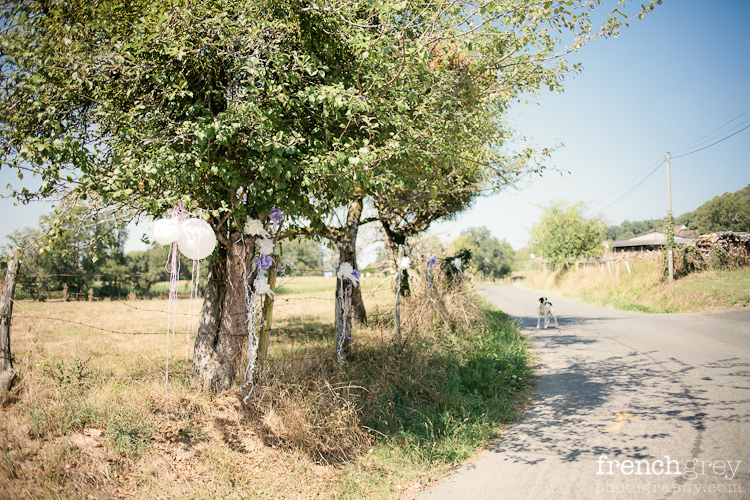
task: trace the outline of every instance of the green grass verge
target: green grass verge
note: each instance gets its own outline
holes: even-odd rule
[[[622,263],[611,275],[608,271],[602,272],[599,267],[567,271],[555,279],[543,278],[541,273],[527,280],[524,286],[555,291],[566,297],[585,302],[618,309],[648,313],[663,313],[692,312],[731,307],[744,307],[750,304],[750,269],[707,271],[688,275],[680,278],[670,285],[663,280],[659,263],[654,261],[644,261],[632,264],[630,274]]]
[[[368,390],[360,411],[362,422],[378,436],[375,446],[364,460],[347,468],[346,479],[341,489],[344,498],[372,498],[378,490],[393,491],[393,485],[434,478],[448,470],[449,466],[465,461],[499,434],[510,421],[520,418],[533,381],[532,357],[527,339],[521,335],[511,318],[482,300],[482,320],[476,322],[469,330],[440,338],[424,339],[406,345],[402,350],[376,348],[357,350],[349,361],[347,371],[360,377],[359,383]]]

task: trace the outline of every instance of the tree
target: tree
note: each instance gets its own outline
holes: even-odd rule
[[[325,265],[327,254],[326,248],[319,242],[307,237],[300,237],[295,240],[284,243],[282,261],[288,267],[286,272],[288,275],[301,276],[322,276],[326,270]]]
[[[250,2],[218,0],[203,2],[199,9],[191,2],[106,2],[98,4],[69,4],[65,2],[27,2],[5,6],[4,17],[3,104],[15,103],[17,110],[0,114],[5,131],[3,164],[40,174],[44,182],[37,194],[19,189],[18,197],[49,196],[61,188],[80,198],[98,197],[102,204],[118,206],[160,217],[180,202],[194,212],[203,209],[220,243],[210,265],[210,274],[194,355],[195,381],[213,390],[227,389],[233,381],[244,340],[246,269],[251,268],[255,244],[241,232],[248,217],[262,219],[277,204],[294,218],[308,192],[326,193],[332,203],[341,199],[333,175],[351,171],[352,146],[348,138],[338,139],[348,120],[335,100],[341,98],[341,74],[356,63],[335,23],[335,16],[300,9],[296,2]]]
[[[615,241],[627,238],[656,229],[661,230],[664,222],[663,219],[654,220],[636,221],[630,221],[626,220],[617,226],[608,226],[606,230],[606,238],[611,241]]]
[[[170,280],[170,273],[165,266],[168,259],[168,254],[163,247],[154,247],[144,251],[132,251],[127,254],[127,262],[129,269],[128,274],[132,276],[131,280],[136,292],[140,294],[144,299],[148,299],[150,295],[151,287],[156,283]],[[181,269],[185,269],[185,265],[181,265]]]
[[[61,291],[66,283],[69,290],[74,293],[83,291],[87,283],[79,266],[69,250],[73,247],[74,236],[71,231],[65,231],[52,245],[45,245],[45,233],[40,229],[27,227],[15,231],[7,237],[11,243],[1,252],[5,258],[10,258],[12,248],[23,249],[23,271],[18,275],[15,295],[19,298],[32,298],[43,302],[51,291]]]
[[[584,217],[585,206],[583,202],[572,204],[562,201],[555,201],[544,207],[541,219],[531,227],[531,247],[537,253],[554,269],[564,269],[579,260],[585,260],[597,257],[603,254],[604,250],[603,246],[605,223],[600,216],[589,218]]]
[[[109,218],[97,215],[85,207],[64,207],[60,206],[53,213],[40,217],[39,228],[27,227],[16,231],[8,236],[11,245],[2,252],[9,255],[11,247],[23,250],[23,272],[18,275],[18,286],[22,296],[29,296],[38,300],[45,300],[49,292],[62,291],[66,285],[69,295],[84,294],[96,279],[101,278],[108,286],[130,273],[124,265],[123,251],[127,233],[125,228]],[[117,287],[111,287],[115,293]]]
[[[467,249],[472,253],[472,266],[475,272],[480,273],[486,278],[501,279],[510,273],[515,259],[515,253],[509,243],[505,240],[499,241],[485,226],[468,228],[462,231],[459,237],[451,244],[456,250]]]
[[[750,184],[741,190],[733,193],[725,193],[710,200],[699,207],[694,211],[683,214],[677,220],[678,224],[683,224],[703,234],[720,231],[750,232]]]
[[[31,0],[2,3],[0,81],[0,166],[41,176],[40,189],[21,187],[14,192],[20,200],[64,194],[75,200],[94,199],[98,205],[159,218],[179,204],[210,222],[219,243],[209,265],[209,277],[193,360],[194,381],[214,391],[229,388],[245,341],[245,287],[255,250],[254,241],[242,233],[247,218],[264,219],[275,205],[287,214],[288,222],[313,234],[335,238],[342,259],[353,259],[362,199],[383,184],[396,164],[430,168],[447,151],[430,137],[461,97],[462,124],[488,110],[499,114],[521,95],[545,87],[558,88],[569,69],[563,57],[598,36],[614,34],[625,19],[619,9],[612,10],[599,30],[592,29],[588,0],[488,2],[478,12],[471,2],[420,3],[356,1],[343,5],[327,1],[312,3],[301,0],[182,0],[114,0],[106,2],[70,2],[66,0]],[[434,49],[444,47],[448,60],[455,44],[466,50],[476,63],[456,72],[430,69]],[[345,224],[326,235],[324,216],[342,205],[350,208]],[[571,47],[560,51],[552,30],[570,30],[573,40]],[[490,84],[471,87],[467,82],[488,77]]]

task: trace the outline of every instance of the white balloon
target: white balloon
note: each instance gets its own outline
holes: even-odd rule
[[[200,260],[209,256],[213,251],[216,245],[216,237],[210,225],[201,219],[192,218],[184,221],[182,225],[182,235],[178,242],[178,247],[182,254],[186,257],[192,260]]]
[[[167,245],[179,240],[179,239],[182,234],[182,229],[178,221],[175,219],[169,218],[171,219],[161,219],[154,221],[152,229],[152,236],[156,242],[162,245]]]

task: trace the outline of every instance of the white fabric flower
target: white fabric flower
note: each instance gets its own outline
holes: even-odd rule
[[[257,238],[256,243],[259,249],[259,253],[262,255],[271,255],[274,250],[274,243],[272,239],[265,237],[267,238]]]
[[[353,268],[351,264],[347,262],[342,262],[337,273],[337,277],[342,280],[347,278],[355,287],[358,285],[359,273],[355,270]]]
[[[403,257],[400,261],[398,265],[399,269],[402,270],[408,269],[410,268],[410,264],[411,262],[409,257]]]
[[[261,294],[270,295],[275,295],[275,294],[267,280],[266,276],[259,276],[254,280],[254,285],[255,293],[259,295]]]
[[[452,264],[456,269],[461,270],[461,265],[462,263],[460,258],[455,258],[452,262]]]
[[[261,221],[256,219],[248,219],[245,225],[244,229],[244,233],[255,236],[262,236],[266,238],[270,238],[270,234],[264,229]]]

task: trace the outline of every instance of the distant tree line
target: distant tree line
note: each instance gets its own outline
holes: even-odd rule
[[[750,232],[750,184],[741,190],[717,196],[702,205],[692,212],[687,212],[676,219],[676,223],[685,225],[701,234],[723,231],[744,232]]]
[[[131,292],[142,298],[149,298],[168,294],[168,288],[153,289],[155,284],[169,281],[171,269],[166,268],[169,247],[156,245],[146,250],[125,253],[126,229],[115,221],[84,218],[81,211],[77,217],[68,217],[63,225],[56,228],[53,236],[46,224],[51,216],[42,217],[38,228],[27,227],[17,230],[6,237],[9,242],[0,252],[4,263],[12,248],[25,248],[16,294],[19,299],[47,300],[51,294],[57,296],[65,290],[71,299],[88,297],[90,291],[96,297],[125,298]],[[285,244],[282,262],[286,274],[298,276],[323,275],[331,253],[320,243],[310,238],[303,237]],[[193,263],[181,255],[179,266],[179,280],[189,280],[193,272]],[[205,284],[208,266],[202,265],[200,283]]]
[[[490,230],[486,226],[468,228],[462,231],[457,239],[453,241],[451,245],[458,255],[462,250],[469,261],[462,263],[462,267],[468,269],[486,279],[501,279],[508,275],[512,272],[515,261],[515,252],[511,246],[505,239],[501,240],[491,234]]]
[[[684,213],[675,219],[676,224],[685,226],[702,234],[722,231],[745,232],[750,232],[750,184],[741,190],[717,196],[703,204],[694,211]],[[625,221],[620,224],[607,227],[606,236],[608,240],[614,241],[627,238],[656,229],[661,231],[664,227],[664,219],[653,219],[642,221]]]

